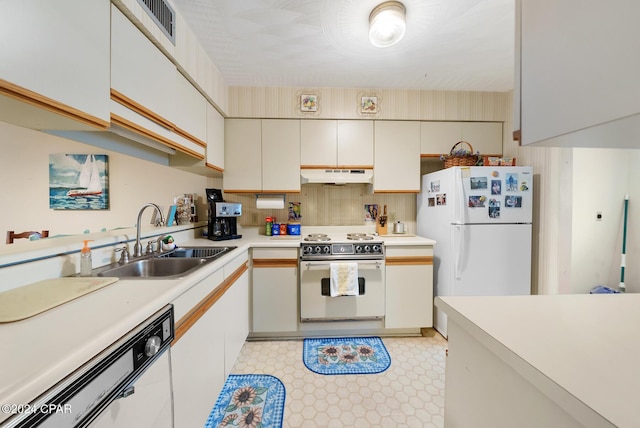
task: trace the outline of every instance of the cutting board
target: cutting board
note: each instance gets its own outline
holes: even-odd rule
[[[116,277],[65,277],[44,280],[4,292],[0,293],[0,323],[12,322],[28,318],[65,303],[118,281]]]

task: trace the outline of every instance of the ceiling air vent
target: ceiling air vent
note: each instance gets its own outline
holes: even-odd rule
[[[171,41],[175,45],[175,15],[174,11],[169,4],[162,0],[137,0],[138,2],[146,11],[150,15],[154,21]]]

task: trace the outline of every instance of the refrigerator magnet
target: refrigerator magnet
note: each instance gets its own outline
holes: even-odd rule
[[[500,201],[499,201],[495,199],[490,199],[489,202],[489,207],[488,209],[489,217],[495,219],[500,218]]]
[[[500,195],[501,193],[501,184],[502,184],[501,180],[491,180],[491,194],[494,195]]]
[[[468,205],[468,207],[473,208],[480,208],[485,207],[486,196],[469,196]]]
[[[429,197],[428,200],[428,206],[431,207],[435,206],[435,198],[433,197]]]
[[[505,207],[508,208],[521,208],[522,206],[522,196],[505,196]]]
[[[436,197],[436,204],[439,205],[446,205],[446,194],[437,194]]]
[[[507,173],[506,176],[505,183],[506,187],[506,191],[517,191],[518,189],[518,174],[516,173]]]
[[[487,177],[471,177],[470,180],[470,188],[473,190],[482,189],[486,189],[488,188]]]
[[[528,191],[529,189],[529,188],[526,181],[523,181],[520,186],[520,190],[523,191]]]
[[[439,192],[440,190],[440,181],[438,180],[439,181],[434,181],[430,182],[430,191],[433,192]]]

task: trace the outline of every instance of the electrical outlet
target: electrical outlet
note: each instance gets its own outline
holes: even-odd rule
[[[602,219],[602,212],[596,212],[596,221],[601,221]]]

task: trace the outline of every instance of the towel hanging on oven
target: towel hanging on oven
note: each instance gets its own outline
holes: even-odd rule
[[[330,293],[331,297],[342,296],[354,296],[358,295],[359,288],[358,279],[358,263],[330,263]]]

